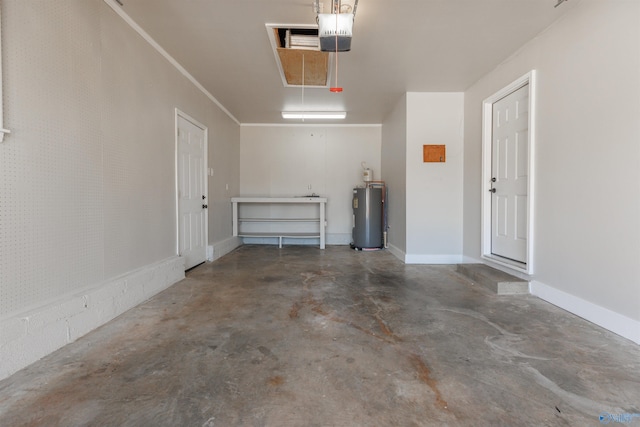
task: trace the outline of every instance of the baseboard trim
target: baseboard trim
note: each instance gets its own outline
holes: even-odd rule
[[[636,343],[640,345],[640,321],[635,320],[562,291],[540,282],[534,280],[530,282],[530,290],[531,294],[554,305]]]
[[[146,300],[184,278],[184,259],[176,256],[144,267],[121,276],[58,299],[43,306],[0,320],[0,380],[9,376],[86,334]]]
[[[242,239],[235,237],[229,237],[229,238],[222,240],[212,244],[207,247],[207,261],[214,261],[218,259],[231,252],[237,248],[242,245]]]

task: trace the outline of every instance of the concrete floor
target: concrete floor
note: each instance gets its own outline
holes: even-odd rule
[[[106,325],[0,383],[0,426],[298,426],[569,425],[573,426],[600,425],[599,414],[640,414],[640,347],[531,296],[497,296],[463,279],[452,266],[406,266],[387,252],[356,252],[344,247],[329,247],[324,251],[311,247],[245,246],[213,263],[208,263],[189,272],[186,279]],[[630,419],[628,425],[640,425],[640,417]]]

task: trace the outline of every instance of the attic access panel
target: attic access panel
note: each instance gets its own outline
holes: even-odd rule
[[[304,83],[305,86],[327,86],[328,61],[327,54],[324,52],[305,50],[278,48],[278,54],[287,84],[300,86]],[[304,59],[304,82],[302,77],[303,63]]]
[[[285,87],[295,87],[303,85],[302,66],[304,56],[304,86],[325,88],[329,86],[330,57],[328,52],[321,52],[317,25],[290,25],[266,24],[267,30],[278,68]]]

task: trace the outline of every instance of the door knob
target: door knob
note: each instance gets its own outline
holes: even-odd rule
[[[207,209],[208,207],[208,205],[204,204],[202,206],[203,209]]]
[[[488,191],[492,193],[496,193],[496,188],[492,188],[489,190]]]

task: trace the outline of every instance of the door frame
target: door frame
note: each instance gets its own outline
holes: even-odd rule
[[[534,271],[533,259],[534,249],[534,236],[535,212],[534,208],[535,158],[534,153],[536,134],[535,136],[536,92],[536,71],[532,70],[484,100],[482,104],[482,162],[481,195],[481,255],[483,259],[521,273],[531,275]],[[491,199],[492,193],[490,193],[492,172],[492,142],[493,104],[528,84],[529,86],[528,160],[527,207],[527,248],[526,259],[524,263],[514,261],[492,254],[491,249],[492,228]]]
[[[180,256],[180,223],[179,200],[179,173],[178,169],[179,157],[179,132],[179,119],[180,117],[190,122],[204,131],[204,165],[203,172],[205,173],[204,180],[204,191],[207,196],[206,204],[209,205],[208,179],[207,175],[208,167],[208,128],[204,125],[179,109],[175,107],[174,123],[175,153],[174,152],[175,184],[175,208],[176,220],[175,224],[176,230],[176,254]],[[205,257],[206,260],[206,249],[208,246],[208,226],[209,220],[208,216],[209,210],[207,209],[204,227]]]

